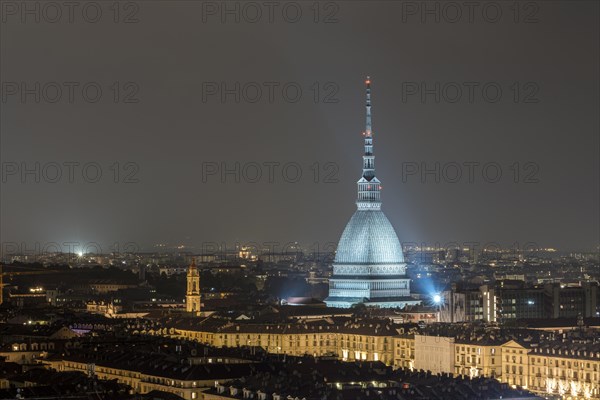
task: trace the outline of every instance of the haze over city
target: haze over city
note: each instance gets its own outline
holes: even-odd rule
[[[366,75],[372,75],[379,175],[384,183],[384,207],[402,242],[435,244],[453,242],[533,243],[568,250],[595,249],[599,242],[598,96],[596,3],[545,2],[537,12],[521,4],[521,20],[515,24],[512,9],[503,5],[500,21],[488,24],[477,7],[470,24],[466,8],[457,23],[448,22],[450,10],[428,16],[401,3],[371,3],[358,1],[320,8],[320,23],[308,3],[298,23],[287,23],[278,9],[270,24],[266,8],[259,23],[247,22],[248,14],[222,16],[221,11],[190,3],[142,2],[135,14],[136,23],[113,23],[110,10],[94,25],[75,12],[72,23],[45,23],[41,10],[40,23],[22,23],[21,10],[4,14],[2,45],[2,147],[3,174],[1,241],[32,244],[54,242],[137,243],[141,249],[152,250],[157,243],[200,247],[203,242],[337,242],[343,222],[353,210],[353,183],[360,172],[362,109],[361,83]],[[53,103],[35,99],[35,82],[40,83],[39,94],[48,83],[57,83],[63,94]],[[81,93],[86,83],[96,83],[104,89],[97,103],[88,102]],[[32,169],[48,167],[48,177],[20,176],[25,169]],[[89,183],[83,176],[86,163],[98,163],[87,171],[93,181],[99,167],[102,174],[97,183]],[[54,172],[48,162],[61,164],[62,177],[51,184]],[[71,103],[66,82],[78,82]],[[222,177],[222,169],[235,170],[239,172]],[[255,164],[260,166],[261,177],[255,181]],[[72,184],[67,163],[74,163]],[[56,96],[54,87],[47,87],[48,96]],[[127,7],[121,19],[136,11]],[[273,165],[273,179],[269,181],[269,164]]]

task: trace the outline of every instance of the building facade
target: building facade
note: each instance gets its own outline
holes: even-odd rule
[[[380,320],[359,321],[343,317],[337,318],[333,317],[309,323],[305,321],[271,324],[243,323],[216,323],[209,318],[201,322],[187,321],[176,324],[170,328],[138,331],[133,333],[167,336],[174,338],[191,340],[217,347],[259,347],[272,354],[299,356],[307,355],[316,356],[334,356],[344,361],[381,361],[388,365],[394,365],[394,338],[401,334],[415,333],[417,328],[415,324],[398,325]]]
[[[594,282],[582,282],[576,286],[562,286],[558,284],[548,284],[541,287],[504,287],[500,285],[484,285],[476,289],[458,290],[454,288],[441,293],[440,316],[440,322],[472,322],[479,321],[503,323],[523,319],[572,318],[579,316],[590,318],[598,315],[598,284]]]
[[[426,370],[436,374],[447,373],[453,373],[454,369],[455,339],[450,337],[422,335],[415,335],[414,340],[415,344],[414,349],[414,368],[418,370]]]
[[[487,377],[496,379],[513,387],[521,387],[540,395],[572,400],[585,399],[600,399],[600,343],[592,333],[586,336],[571,330],[569,334],[517,328],[509,335],[520,334],[520,340],[509,339],[498,329],[492,329],[484,333],[467,333],[456,338],[456,333],[465,330],[460,326],[449,324],[445,326],[456,331],[421,332],[415,324],[395,324],[372,320],[359,320],[343,318],[333,318],[312,323],[296,322],[273,324],[255,324],[241,323],[213,324],[209,319],[203,323],[191,322],[171,327],[137,332],[144,334],[169,336],[175,338],[192,340],[218,347],[260,347],[272,354],[300,356],[304,355],[321,356],[334,356],[343,361],[380,361],[393,367],[453,374],[472,378]]]

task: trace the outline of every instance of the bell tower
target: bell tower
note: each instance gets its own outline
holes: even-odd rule
[[[191,314],[195,316],[200,316],[201,306],[200,283],[200,277],[199,272],[194,259],[193,258],[192,264],[188,267],[187,276],[186,307],[186,311]]]

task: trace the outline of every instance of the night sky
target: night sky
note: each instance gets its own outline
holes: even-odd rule
[[[66,8],[60,20],[52,23],[56,10],[40,10],[40,22],[18,9],[35,2],[3,2],[1,32],[1,158],[2,162],[1,241],[5,243],[96,242],[107,248],[109,244],[135,242],[141,250],[151,250],[156,243],[202,247],[202,242],[298,242],[307,244],[336,242],[355,208],[356,183],[361,174],[365,75],[372,77],[373,126],[377,176],[383,183],[383,208],[403,243],[496,242],[506,245],[530,243],[563,249],[595,249],[600,241],[599,145],[599,3],[594,1],[558,1],[518,2],[518,15],[509,1],[477,3],[470,22],[467,8],[455,23],[456,10],[440,8],[440,17],[420,13],[419,7],[443,7],[443,2],[360,1],[275,3],[272,16],[264,5],[256,22],[256,9],[244,8],[237,23],[234,15],[220,15],[220,7],[245,7],[239,2],[149,1],[122,3],[116,15],[111,1],[97,1],[103,15],[93,24],[95,10],[79,2],[71,22]],[[233,173],[222,178],[214,169],[232,168],[240,164],[239,183]],[[34,174],[20,176],[23,166],[33,169],[40,162],[39,183]],[[432,169],[439,163],[439,183],[434,173],[421,177],[421,167]],[[65,163],[75,163],[72,183]],[[62,165],[62,177],[55,179],[56,165]],[[256,180],[256,164],[261,166],[263,176]],[[462,166],[462,177],[456,178],[456,166]],[[99,166],[103,176],[92,183]],[[270,180],[268,164],[273,165],[274,175]],[[303,175],[294,183],[299,167]],[[475,175],[468,176],[470,161]],[[503,15],[493,23],[498,9]],[[81,167],[92,163],[84,175]],[[499,166],[502,175],[494,184]],[[298,8],[303,14],[294,22]],[[69,100],[68,85],[74,88]]]

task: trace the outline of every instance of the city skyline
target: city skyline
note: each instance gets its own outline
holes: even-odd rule
[[[0,11],[0,399],[87,400],[482,400],[600,400],[600,2],[584,0],[522,1],[363,0],[305,1],[184,0],[66,1],[1,0]]]

